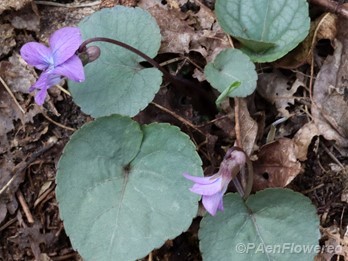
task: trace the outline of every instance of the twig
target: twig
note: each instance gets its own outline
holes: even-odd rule
[[[32,207],[36,208],[43,200],[47,201],[45,199],[50,193],[54,191],[55,187],[56,186],[52,186],[52,187],[47,189],[45,192],[40,195],[39,196],[34,203],[34,206]]]
[[[47,1],[34,1],[36,4],[41,5],[53,6],[57,7],[72,8],[76,8],[91,7],[102,4],[101,3],[101,1],[96,1],[91,3],[77,4],[66,4],[58,3]]]
[[[78,254],[74,252],[72,253],[64,254],[64,255],[56,257],[51,257],[52,260],[55,261],[72,260],[76,260],[77,255]]]
[[[310,0],[310,3],[313,4],[318,5],[323,7],[329,11],[333,13],[336,13],[348,19],[348,6],[345,4],[341,4],[341,3],[329,0]]]
[[[148,257],[148,261],[153,261],[153,254],[154,253],[150,252]]]
[[[150,104],[156,107],[169,114],[183,123],[188,126],[195,130],[204,136],[206,136],[207,135],[190,122],[184,118],[179,115],[178,115],[170,110],[154,102],[151,102]]]
[[[33,162],[41,155],[47,151],[51,148],[57,143],[57,138],[55,137],[51,137],[53,138],[50,138],[45,146],[39,150],[33,153],[29,156],[27,160],[25,159],[17,165],[16,165],[14,170],[13,171],[14,173],[11,179],[1,188],[0,189],[0,195],[6,191],[11,185],[14,180],[20,178],[18,177],[24,178],[21,176],[23,176],[22,172]],[[19,181],[18,184],[20,183]]]
[[[196,127],[201,128],[209,125],[221,120],[223,120],[223,119],[233,115],[234,114],[231,113],[224,115],[214,119],[205,123],[198,125],[196,125]]]
[[[69,96],[71,96],[71,93],[67,90],[63,88],[63,87],[59,85],[55,85],[57,88]]]
[[[307,194],[324,186],[324,184],[322,183],[312,188],[302,191],[301,190],[301,194]]]
[[[311,101],[313,102],[313,89],[314,71],[314,53],[313,51],[317,36],[319,30],[327,15],[327,13],[320,21],[317,26],[314,32],[311,44],[311,60],[310,73],[309,90],[309,96]]]
[[[343,206],[342,213],[340,217],[340,228],[343,232],[344,229],[343,226],[342,222],[343,223],[344,214],[346,207],[347,206]]]
[[[234,97],[235,109],[234,107],[235,119],[235,123],[236,141],[236,146],[240,148],[243,148],[242,140],[241,136],[240,121],[239,115],[240,107],[239,99],[237,96],[235,99]]]
[[[6,83],[2,78],[0,75],[0,81],[5,88],[6,90],[14,101],[15,103],[21,111],[24,115],[25,113],[25,111],[20,105],[16,99],[14,95]]]
[[[76,129],[74,128],[69,127],[59,123],[50,118],[46,113],[42,112],[42,114],[47,120],[56,125],[62,128],[72,131],[76,131]]]
[[[16,195],[19,201],[26,216],[29,223],[32,224],[34,223],[34,220],[29,208],[21,191],[19,189],[16,193]]]
[[[332,160],[336,162],[341,168],[343,171],[345,168],[342,163],[338,160],[330,150],[321,142],[320,145],[329,156]]]
[[[180,61],[184,60],[185,59],[187,58],[183,57],[177,57],[172,59],[171,59],[161,63],[159,65],[163,67],[164,66]]]
[[[0,228],[0,232],[4,230],[11,225],[17,221],[17,218],[16,217],[12,219],[7,222],[2,226]]]

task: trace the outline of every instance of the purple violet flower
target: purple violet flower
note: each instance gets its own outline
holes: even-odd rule
[[[38,80],[34,85],[30,87],[29,92],[38,89],[38,91],[35,96],[35,102],[39,105],[43,104],[47,95],[47,90],[52,86],[58,84],[63,76],[77,82],[81,82],[85,80],[85,77],[82,63],[78,56],[75,54],[82,42],[82,36],[79,28],[73,27],[65,27],[54,32],[49,39],[50,48],[40,43],[34,42],[26,43],[20,50],[21,55],[26,62],[38,69],[43,71]]]
[[[205,208],[210,214],[214,216],[218,210],[223,211],[223,196],[227,189],[228,185],[232,179],[240,170],[244,166],[246,162],[246,155],[241,151],[233,149],[229,149],[220,165],[220,168],[218,172],[212,176],[206,177],[200,177],[192,176],[186,173],[183,174],[185,178],[186,178],[196,183],[190,188],[190,191],[203,196],[202,201]]]

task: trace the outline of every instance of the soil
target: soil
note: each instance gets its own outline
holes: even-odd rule
[[[119,4],[134,6],[147,1],[99,1],[58,0],[54,1],[25,1],[24,6],[16,7],[10,6],[1,14],[0,25],[9,37],[2,39],[0,44],[8,49],[0,52],[0,75],[8,85],[26,113],[24,117],[6,89],[4,83],[0,84],[0,146],[0,260],[83,260],[72,247],[59,216],[59,209],[55,194],[55,184],[56,166],[65,145],[73,132],[93,118],[84,114],[68,95],[58,89],[52,88],[49,99],[42,108],[34,104],[33,95],[20,89],[23,84],[29,89],[31,76],[35,79],[36,72],[21,65],[19,70],[16,66],[21,62],[11,62],[11,57],[16,58],[21,46],[28,41],[46,41],[49,35],[58,28],[70,25],[75,25],[84,17],[103,7],[107,8]],[[187,133],[194,142],[203,161],[205,173],[212,173],[217,169],[227,147],[232,146],[237,137],[234,122],[235,101],[230,100],[228,106],[221,111],[217,111],[214,104],[217,94],[206,81],[200,82],[196,79],[197,68],[203,68],[207,62],[208,56],[195,50],[180,53],[173,47],[174,52],[165,51],[156,57],[157,62],[164,62],[176,58],[180,61],[166,66],[166,69],[204,90],[208,102],[203,105],[189,86],[185,93],[165,82],[152,103],[134,119],[141,123],[166,122],[179,126],[181,130]],[[329,140],[320,129],[317,134],[304,136],[308,143],[303,158],[297,158],[296,163],[300,168],[293,173],[286,173],[282,180],[285,186],[301,193],[310,198],[317,209],[320,220],[322,237],[319,244],[324,245],[331,239],[344,246],[344,252],[331,255],[318,255],[317,260],[348,260],[348,249],[347,230],[348,175],[347,136]],[[265,143],[272,124],[278,116],[281,109],[285,109],[289,115],[296,115],[276,129],[274,140],[286,138],[294,142],[296,135],[311,120],[310,112],[304,113],[309,100],[309,87],[311,66],[305,61],[291,68],[278,68],[279,64],[258,65],[258,73],[279,71],[292,84],[299,74],[306,76],[304,80],[306,87],[299,87],[292,95],[297,98],[292,103],[278,106],[263,95],[256,93],[245,99],[245,114],[250,115],[250,122],[257,125],[254,142],[246,144],[252,152],[251,158],[255,161],[260,150]],[[196,217],[188,230],[173,240],[169,240],[159,249],[155,250],[142,260],[201,260],[197,233],[201,217]],[[326,58],[334,53],[334,40],[323,39],[317,43],[314,52],[315,62],[313,79],[317,76]],[[173,1],[161,1],[162,6],[176,3],[181,7],[178,12],[183,14],[196,13],[204,7],[210,10],[212,1]],[[263,170],[261,174],[262,182],[261,186],[270,187],[274,185],[273,173]],[[324,13],[325,8],[311,4],[311,15],[312,21]],[[346,18],[338,15],[338,23],[348,24]],[[15,17],[23,18],[23,25],[16,24]],[[348,31],[345,27],[346,32],[338,31],[337,39]],[[344,76],[348,78],[348,70]]]

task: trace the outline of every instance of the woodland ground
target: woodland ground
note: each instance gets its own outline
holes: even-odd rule
[[[310,37],[293,52],[281,60],[271,64],[257,65],[259,77],[257,92],[246,99],[230,100],[219,112],[197,99],[193,89],[188,89],[184,94],[165,83],[151,105],[134,118],[141,123],[168,122],[178,126],[192,138],[203,161],[205,173],[210,175],[218,167],[226,147],[232,146],[237,135],[241,135],[243,148],[249,153],[254,161],[255,182],[254,191],[269,187],[287,187],[300,192],[309,197],[317,209],[321,226],[321,245],[342,245],[342,253],[321,253],[315,260],[348,260],[348,166],[348,115],[348,18],[341,15],[326,12],[328,8],[318,5],[329,1],[311,1],[310,6],[311,18],[313,22]],[[157,61],[170,63],[165,68],[172,73],[185,78],[206,91],[213,105],[217,95],[202,77],[202,69],[221,49],[230,46],[231,42],[216,24],[212,9],[214,1],[152,0],[96,0],[16,1],[10,0],[0,3],[0,171],[0,260],[80,260],[79,255],[72,248],[59,215],[58,205],[55,196],[55,180],[56,166],[65,145],[74,131],[92,118],[81,112],[68,95],[56,88],[50,89],[50,99],[41,107],[34,104],[33,95],[28,93],[28,89],[37,77],[36,72],[25,64],[18,54],[21,46],[28,41],[46,42],[52,32],[64,26],[74,26],[84,17],[100,9],[120,4],[128,6],[139,6],[149,11],[156,19],[160,27],[163,40]],[[196,217],[189,230],[173,240],[168,241],[158,250],[153,251],[145,260],[201,260],[197,235],[200,217]],[[240,118],[240,129],[235,129],[235,114]],[[281,118],[288,119],[272,128],[272,123]],[[339,66],[335,72],[331,69],[335,61]],[[343,1],[339,1],[340,8],[346,8]],[[268,167],[270,162],[276,167],[272,169]],[[334,84],[329,86],[325,79]]]

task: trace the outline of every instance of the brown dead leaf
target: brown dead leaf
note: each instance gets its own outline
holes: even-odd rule
[[[200,10],[196,13],[189,11],[185,13],[181,11],[178,7],[184,5],[179,0],[176,4],[174,0],[165,5],[155,0],[141,0],[138,5],[140,7],[150,12],[151,14],[156,20],[161,30],[162,38],[160,53],[188,53],[191,51],[195,51],[200,53],[209,61],[213,59],[221,50],[229,47],[228,38],[217,23],[214,15],[212,11],[203,5],[200,5]]]
[[[191,40],[194,31],[192,27],[187,24],[188,15],[180,11],[180,9],[169,8],[169,6],[161,4],[159,1],[153,0],[144,0],[139,2],[138,6],[148,11],[156,20],[160,28],[162,37],[162,41],[160,51],[160,53],[170,52],[175,53],[188,53]]]
[[[300,66],[306,63],[311,64],[312,58],[313,49],[319,40],[328,39],[332,42],[335,38],[337,33],[337,16],[332,13],[326,13],[321,16],[311,23],[310,31],[308,35],[305,40],[300,43],[300,45],[290,52],[285,56],[274,63],[278,67],[290,69],[298,68]]]
[[[38,223],[36,223],[31,227],[24,227],[19,229],[18,232],[19,230],[18,236],[14,238],[10,238],[9,241],[14,243],[18,245],[19,249],[23,250],[23,252],[26,248],[30,247],[35,257],[35,260],[40,260],[41,251],[40,248],[40,244],[44,244],[48,247],[53,244],[54,241],[56,237],[55,236],[53,232],[46,233],[42,233],[42,225]]]
[[[320,134],[324,136],[328,140],[335,140],[339,146],[348,147],[348,113],[347,115],[348,108],[347,95],[348,87],[346,81],[348,81],[348,61],[344,61],[348,59],[348,43],[345,47],[343,52],[343,46],[341,42],[337,40],[335,43],[335,50],[333,56],[328,56],[320,70],[315,81],[313,89],[312,114],[315,124],[316,124]],[[338,78],[339,70],[343,70],[341,78]]]
[[[0,61],[0,75],[13,92],[29,93],[29,89],[31,85],[35,83],[36,79],[36,75],[34,69],[26,64],[19,54],[15,53],[6,61]]]
[[[284,117],[290,117],[289,111],[286,109],[290,104],[294,104],[296,98],[294,94],[300,86],[305,86],[305,85],[300,78],[300,76],[291,84],[289,85],[290,79],[282,74],[278,71],[270,73],[264,73],[259,75],[257,92],[264,98],[273,104],[274,103],[280,114]]]
[[[240,108],[239,115],[240,123],[241,139],[242,147],[246,154],[250,156],[254,150],[256,138],[257,138],[258,130],[258,125],[256,121],[250,116],[247,106],[247,103],[245,99],[239,99],[239,110]]]
[[[253,162],[254,168],[254,179],[253,190],[258,191],[266,188],[275,187],[285,187],[300,173],[301,169],[301,164],[298,162],[296,157],[297,153],[297,147],[295,143],[290,139],[286,138],[282,138],[274,142],[267,144],[262,147],[257,155],[258,159]]]
[[[36,14],[31,7],[28,6],[17,12],[14,12],[9,15],[8,19],[11,23],[12,26],[17,29],[24,29],[26,30],[38,32],[40,28],[40,19],[39,15]]]
[[[0,47],[1,45],[0,52],[0,58],[1,58],[9,53],[16,44],[15,38],[15,34],[14,29],[10,24],[6,23],[2,24],[0,24],[0,36],[1,34],[0,41]]]
[[[327,228],[321,228],[322,238],[325,239],[324,245],[322,247],[321,251],[315,258],[316,261],[322,260],[323,261],[327,261],[334,260],[332,259],[334,255],[343,256],[344,260],[348,260],[348,235],[347,231],[342,237],[341,235],[339,227],[338,228],[336,224],[332,226]]]
[[[306,161],[307,157],[308,148],[311,143],[313,137],[319,135],[319,132],[316,126],[313,122],[308,122],[310,123],[305,124],[302,128],[298,130],[293,139],[298,149],[297,152],[297,156],[296,154],[297,159],[301,161]]]
[[[14,129],[13,121],[20,120],[24,126],[24,124],[33,121],[33,117],[41,112],[40,107],[34,104],[24,115],[20,110],[4,87],[0,83],[0,153],[3,153],[9,149],[10,144],[7,138],[7,134]],[[9,61],[0,61],[0,75],[15,95],[18,91],[17,100],[23,100],[21,93],[28,93],[28,89],[35,80],[32,69],[27,69],[22,60],[17,53],[9,58]]]
[[[0,1],[0,14],[4,11],[13,9],[18,10],[24,6],[28,3],[29,3],[33,0],[3,0],[5,1]]]
[[[3,222],[6,217],[7,213],[7,208],[6,204],[2,203],[0,203],[0,224]]]
[[[14,127],[13,121],[22,117],[22,113],[19,109],[15,104],[10,96],[2,86],[0,84],[0,109],[1,107],[0,114],[0,153],[4,153],[7,149],[8,143],[7,135],[6,134],[11,131]]]

